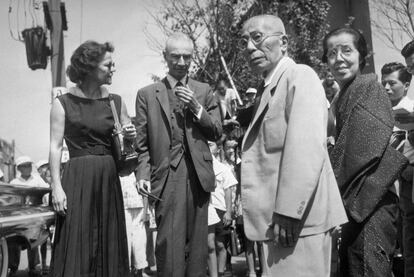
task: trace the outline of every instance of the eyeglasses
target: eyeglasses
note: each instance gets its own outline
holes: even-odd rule
[[[328,50],[326,55],[328,59],[333,59],[338,55],[336,54],[340,53],[342,57],[348,57],[352,55],[356,50],[346,45],[341,45],[337,47],[332,49],[330,49]]]
[[[281,36],[285,34],[281,32],[274,33],[272,34],[266,34],[259,32],[253,32],[247,37],[243,37],[238,40],[238,45],[239,49],[243,50],[247,49],[248,44],[250,40],[251,40],[254,45],[257,46],[263,42],[265,40],[270,37],[275,36]]]

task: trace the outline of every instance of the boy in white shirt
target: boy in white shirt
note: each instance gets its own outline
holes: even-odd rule
[[[228,235],[228,231],[224,229],[231,224],[232,218],[232,194],[231,187],[236,186],[238,182],[234,176],[230,168],[218,160],[219,153],[217,145],[215,142],[209,142],[210,151],[213,153],[213,167],[216,178],[216,187],[215,191],[211,193],[211,197],[209,205],[208,225],[208,248],[209,254],[208,258],[209,276],[212,277],[219,277],[224,275],[224,269],[226,262],[226,258],[227,254],[225,246],[225,236]]]
[[[414,234],[414,208],[412,192],[413,192],[413,178],[414,150],[412,137],[414,133],[412,123],[404,124],[399,117],[399,114],[411,113],[414,112],[414,101],[408,98],[407,94],[412,77],[404,65],[396,62],[392,62],[384,65],[381,70],[381,81],[389,96],[396,121],[391,139],[391,144],[405,155],[411,164],[401,173],[401,178],[396,183],[400,187],[396,186],[396,192],[399,193],[400,201],[400,207],[402,211],[402,246],[404,258],[405,270],[405,276],[413,276],[414,270],[414,248],[413,244]]]

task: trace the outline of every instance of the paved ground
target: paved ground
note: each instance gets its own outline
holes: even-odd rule
[[[236,277],[245,277],[246,275],[247,267],[245,261],[244,254],[241,255],[236,257],[232,257],[233,276]],[[15,276],[18,277],[28,277],[27,269],[28,265],[27,260],[27,253],[26,251],[22,251],[21,255],[21,259],[19,267],[19,270]],[[50,260],[50,248],[47,255],[47,259],[49,263]],[[156,277],[155,273],[154,275],[150,275],[153,277]],[[149,275],[144,274],[144,277],[146,277]],[[230,275],[225,275],[228,276]]]

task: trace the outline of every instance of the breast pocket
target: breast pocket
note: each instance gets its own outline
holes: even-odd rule
[[[286,129],[287,129],[285,121],[283,117],[278,117],[274,116],[274,117],[265,118],[263,123],[263,127],[264,145],[266,152],[274,152],[282,149],[284,145],[286,134]]]

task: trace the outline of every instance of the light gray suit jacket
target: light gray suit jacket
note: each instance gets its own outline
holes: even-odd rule
[[[327,103],[322,85],[316,73],[309,66],[296,64],[292,59],[286,58],[277,70],[270,84],[264,90],[256,113],[246,132],[242,147],[241,188],[242,203],[245,233],[250,240],[267,240],[275,238],[269,226],[274,212],[301,220],[304,225],[300,235],[305,236],[325,232],[338,225],[345,223],[347,219],[335,177],[329,159],[327,149]]]

